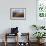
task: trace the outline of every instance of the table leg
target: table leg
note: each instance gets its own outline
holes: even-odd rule
[[[5,46],[7,46],[7,36],[5,34]]]

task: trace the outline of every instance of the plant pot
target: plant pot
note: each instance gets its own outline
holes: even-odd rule
[[[40,44],[44,42],[45,39],[38,39],[37,42],[38,43]]]
[[[44,40],[46,39],[40,39],[40,43],[44,43]]]
[[[37,39],[37,43],[40,43],[40,39]]]

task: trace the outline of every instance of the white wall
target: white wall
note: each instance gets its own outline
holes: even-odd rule
[[[31,37],[32,35],[32,30],[30,26],[33,24],[36,24],[36,0],[0,0],[0,34],[3,34],[6,30],[8,32],[7,28],[8,29],[12,27],[17,27],[15,26],[19,27],[19,32],[29,32]],[[11,20],[10,17],[10,8],[26,8],[26,20]]]

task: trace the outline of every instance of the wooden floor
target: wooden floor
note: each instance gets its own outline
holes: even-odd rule
[[[7,46],[15,46],[15,43],[10,42],[10,44],[9,42]],[[30,46],[37,46],[37,43],[32,43],[34,42],[30,43]],[[1,43],[0,41],[0,46],[5,46],[3,42]],[[43,43],[45,44],[40,46],[46,46],[46,43]],[[24,46],[25,46],[25,45],[24,44]]]

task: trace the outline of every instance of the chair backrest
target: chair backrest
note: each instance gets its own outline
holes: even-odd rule
[[[18,27],[14,28],[11,28],[11,33],[13,34],[18,33]]]

